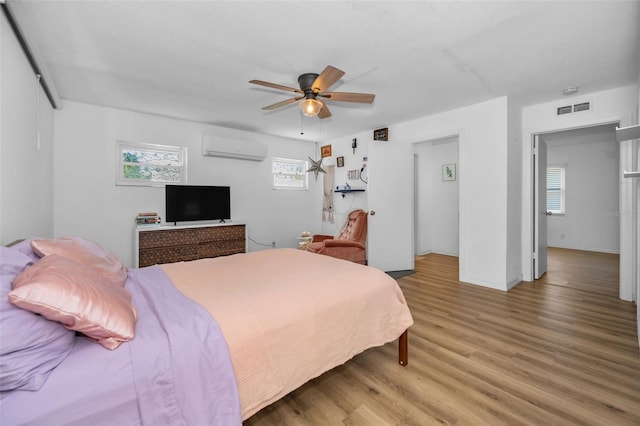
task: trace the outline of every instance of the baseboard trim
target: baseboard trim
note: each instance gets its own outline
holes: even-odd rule
[[[510,290],[515,287],[522,282],[523,282],[523,276],[522,274],[507,283],[507,291]]]
[[[581,248],[571,247],[556,245],[548,245],[549,248],[555,248],[572,250],[583,251],[612,254],[620,254],[620,251],[596,248]]]
[[[455,253],[439,251],[429,250],[428,251],[422,252],[415,254],[417,256],[422,256],[430,254],[437,254],[454,257],[459,257],[459,253]]]

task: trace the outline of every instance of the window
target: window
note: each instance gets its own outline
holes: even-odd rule
[[[186,148],[180,147],[124,142],[118,140],[117,147],[117,160],[116,185],[152,186],[162,186],[167,183],[176,184],[186,183],[187,170],[186,165]]]
[[[547,211],[557,214],[565,214],[565,167],[549,167],[547,170]]]
[[[272,158],[272,163],[273,189],[297,190],[307,190],[308,188],[307,168],[308,164],[307,161],[281,158]]]

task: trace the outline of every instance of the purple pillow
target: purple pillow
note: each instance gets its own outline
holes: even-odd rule
[[[32,260],[33,263],[40,259],[41,256],[34,252],[31,246],[31,239],[26,239],[10,247],[11,250],[14,250],[24,254]]]
[[[19,308],[10,303],[8,299],[8,294],[12,289],[12,282],[16,275],[32,264],[33,260],[26,254],[13,248],[0,247],[0,391],[7,391],[16,389],[36,391],[40,389],[47,379],[51,371],[67,357],[75,342],[75,333],[56,322],[50,321],[41,316]]]

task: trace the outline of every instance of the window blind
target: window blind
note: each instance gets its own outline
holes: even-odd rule
[[[553,213],[564,213],[565,207],[564,199],[565,191],[565,167],[549,167],[547,170],[547,210]]]

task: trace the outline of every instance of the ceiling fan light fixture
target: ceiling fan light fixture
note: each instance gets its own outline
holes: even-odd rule
[[[371,104],[374,100],[375,94],[343,92],[327,92],[326,90],[340,79],[344,74],[344,72],[328,64],[320,74],[312,73],[306,73],[299,76],[298,79],[299,89],[259,80],[250,80],[249,83],[295,93],[294,97],[280,101],[262,108],[264,110],[273,110],[300,101],[299,105],[302,113],[307,116],[312,117],[316,116],[320,119],[325,119],[333,116],[325,101],[329,100],[331,101],[361,103]]]
[[[300,102],[300,108],[303,114],[310,117],[317,116],[323,106],[322,102],[312,98],[306,99]]]

